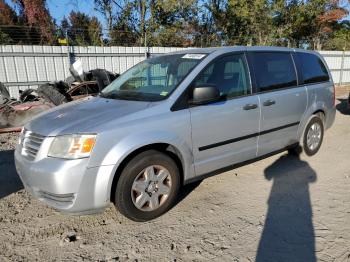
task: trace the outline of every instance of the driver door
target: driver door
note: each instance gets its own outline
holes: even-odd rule
[[[258,97],[252,94],[248,70],[245,55],[242,53],[236,53],[218,58],[206,67],[195,79],[191,87],[209,85],[217,87],[223,100],[216,102],[198,106],[194,106],[190,108],[192,131],[192,137],[195,169],[196,175],[200,175],[256,157],[259,127],[260,114]]]

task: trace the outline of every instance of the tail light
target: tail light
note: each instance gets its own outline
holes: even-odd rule
[[[335,102],[336,98],[336,91],[335,84],[333,84],[333,107],[337,106],[336,105],[336,100]]]

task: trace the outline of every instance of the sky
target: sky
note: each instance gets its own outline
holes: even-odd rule
[[[61,20],[62,20],[64,16],[68,16],[69,14],[72,10],[84,12],[90,16],[94,16],[98,17],[102,24],[103,22],[104,24],[104,19],[100,13],[95,10],[94,9],[94,0],[47,0],[47,3],[50,13],[56,21],[59,24]]]
[[[80,11],[85,13],[91,16],[96,16],[100,21],[103,25],[105,25],[105,21],[102,15],[94,9],[94,0],[47,0],[47,5],[49,9],[51,16],[55,19],[57,24],[61,24],[60,23],[64,16],[66,16],[67,17],[72,10],[76,11]],[[14,7],[14,3],[10,0],[6,0],[4,1],[10,5],[10,6]]]

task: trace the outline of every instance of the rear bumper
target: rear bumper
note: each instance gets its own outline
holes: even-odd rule
[[[83,214],[94,213],[101,211],[109,204],[110,200],[107,192],[109,175],[113,172],[113,166],[104,166],[88,168],[88,159],[71,160],[67,160],[52,158],[45,158],[38,161],[31,161],[23,157],[16,149],[15,154],[15,161],[16,169],[25,187],[34,197],[58,210],[62,212]]]
[[[329,109],[326,114],[325,125],[325,129],[329,129],[334,123],[336,114],[336,108],[334,107],[330,109]]]

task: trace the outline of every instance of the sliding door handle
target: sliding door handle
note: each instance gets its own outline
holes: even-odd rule
[[[245,110],[250,110],[255,109],[259,106],[256,104],[247,104],[242,108]]]
[[[276,102],[274,100],[270,100],[270,99],[266,101],[262,104],[265,106],[270,106],[275,104]]]

